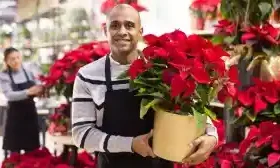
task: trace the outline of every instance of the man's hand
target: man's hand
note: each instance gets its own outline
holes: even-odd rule
[[[156,157],[153,152],[151,147],[149,145],[149,140],[152,136],[152,130],[150,133],[138,136],[133,139],[132,146],[132,150],[136,153],[137,153],[142,156],[145,157],[150,156],[154,158],[155,157]]]
[[[188,165],[196,165],[201,163],[205,161],[210,155],[214,149],[216,144],[217,144],[218,139],[217,141],[216,137],[207,135],[204,135],[198,138],[190,144],[191,148],[193,149],[197,148],[196,152],[191,155],[183,160],[184,163]]]

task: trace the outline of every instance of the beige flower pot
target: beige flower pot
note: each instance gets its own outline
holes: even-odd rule
[[[205,133],[206,125],[206,119],[208,118],[203,116],[203,120],[198,128],[196,120],[194,116],[187,116],[170,113],[160,109],[156,109],[155,116],[153,136],[153,150],[155,154],[159,157],[170,161],[177,162],[181,163],[183,159],[193,153],[193,149],[190,148],[189,144],[194,140]]]

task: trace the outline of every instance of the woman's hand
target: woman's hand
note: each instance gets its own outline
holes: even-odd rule
[[[41,85],[37,85],[33,86],[27,90],[27,94],[30,96],[38,96],[42,94],[43,93],[44,87]]]

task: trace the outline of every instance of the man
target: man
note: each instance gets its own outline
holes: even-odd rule
[[[75,81],[73,93],[72,113],[73,133],[73,138],[76,145],[90,152],[97,151],[98,164],[98,168],[173,168],[173,163],[156,158],[149,144],[149,140],[152,135],[153,117],[148,115],[144,120],[139,119],[140,98],[134,96],[134,93],[129,91],[129,84],[127,80],[117,80],[117,78],[122,72],[128,68],[130,63],[139,56],[137,48],[137,44],[142,35],[142,28],[139,14],[133,7],[124,4],[116,6],[112,9],[107,18],[107,26],[105,31],[111,50],[111,54],[81,68]],[[194,141],[191,145],[198,148],[198,151],[184,161],[188,164],[197,164],[203,162],[211,153],[217,141],[217,135],[215,126],[209,125],[207,129],[207,134]]]

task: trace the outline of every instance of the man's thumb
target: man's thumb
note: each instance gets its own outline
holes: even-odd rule
[[[151,130],[147,135],[147,137],[148,139],[152,137],[153,135],[153,130]]]

